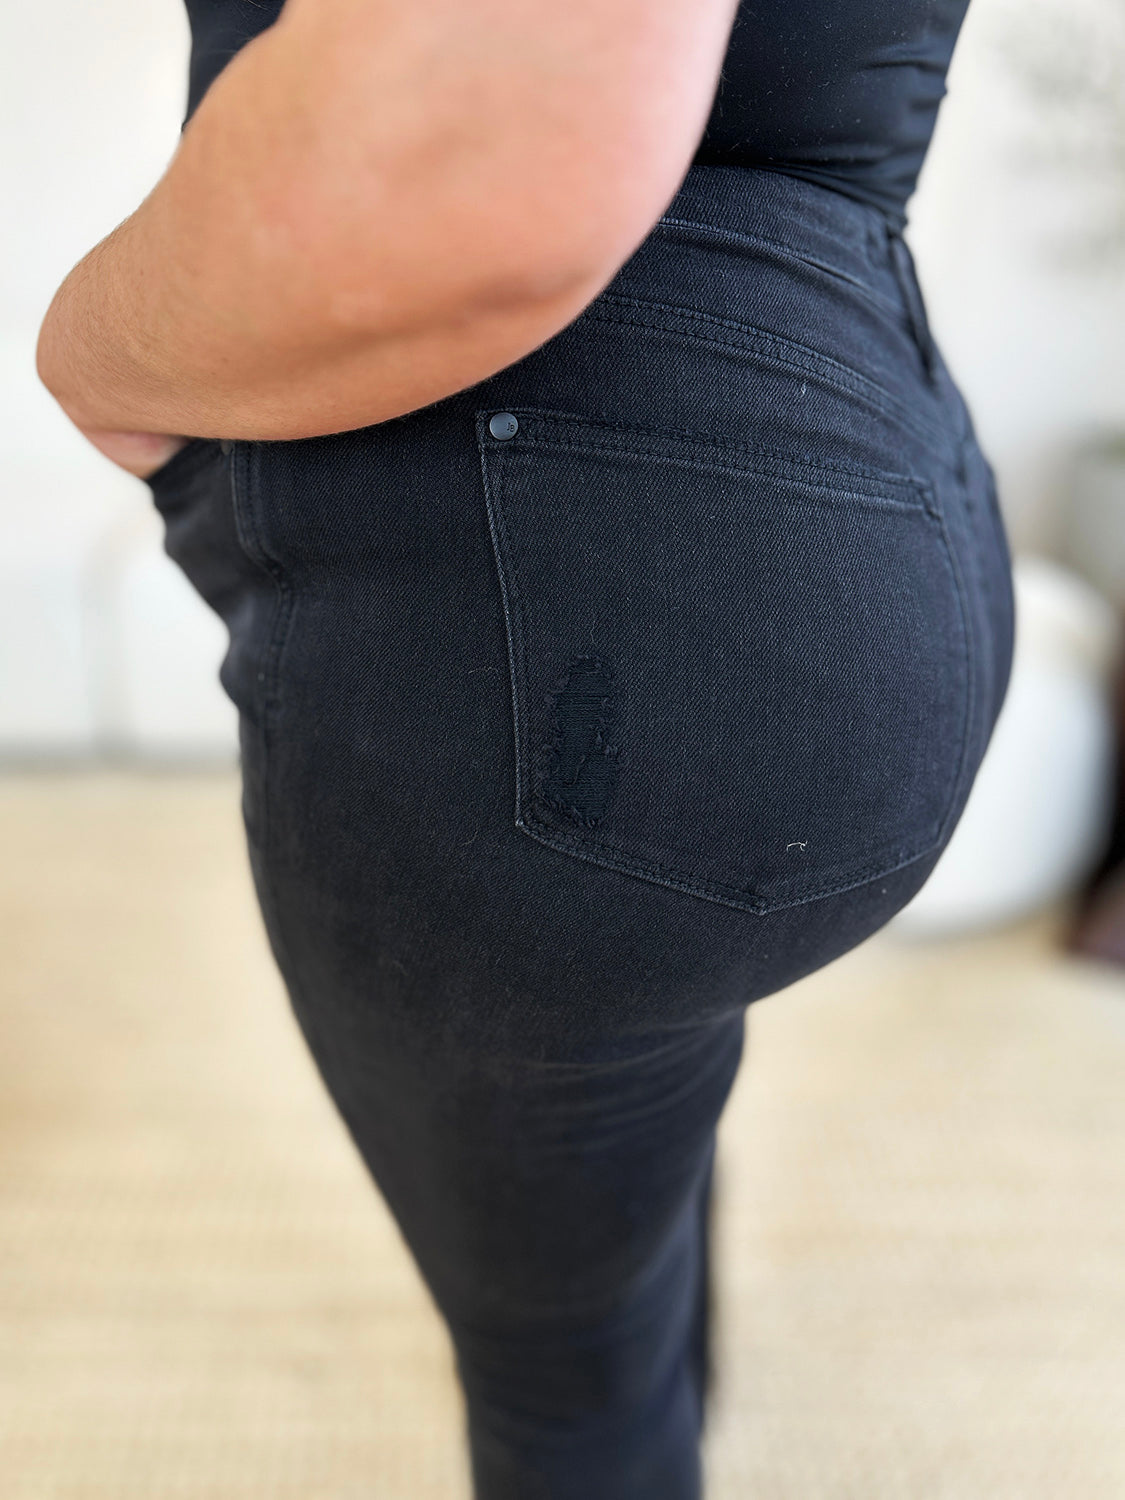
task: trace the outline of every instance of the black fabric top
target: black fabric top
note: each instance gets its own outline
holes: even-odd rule
[[[695,158],[697,162],[762,167],[806,178],[878,207],[900,228],[931,137],[951,55],[970,0],[741,0],[709,122]],[[284,0],[185,0],[193,35],[186,124],[210,84],[235,51],[279,16]]]

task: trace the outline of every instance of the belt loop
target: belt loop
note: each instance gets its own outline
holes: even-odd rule
[[[920,354],[926,374],[931,383],[935,383],[937,368],[937,350],[929,324],[912,254],[900,230],[887,224],[887,236],[890,262],[902,294],[911,330]]]

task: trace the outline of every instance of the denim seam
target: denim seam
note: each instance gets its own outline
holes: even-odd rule
[[[531,453],[553,451],[591,456],[613,454],[646,462],[663,463],[698,471],[785,479],[788,484],[834,501],[844,499],[876,508],[933,514],[932,501],[925,482],[918,479],[886,475],[887,483],[914,490],[918,498],[912,501],[881,494],[844,490],[837,484],[818,484],[801,474],[789,473],[786,469],[806,467],[800,460],[779,460],[773,464],[723,464],[700,457],[660,452],[650,449],[633,449],[609,443],[571,441],[553,437],[532,441],[519,447],[511,445],[513,452]],[[875,470],[869,472],[870,479],[882,478]],[[807,468],[816,469],[816,465],[809,463]]]
[[[658,884],[761,915],[826,898],[891,874],[925,856],[940,842],[941,826],[924,846],[889,865],[879,860],[849,871],[839,883],[781,900],[754,898],[746,892],[723,884],[686,878],[660,864],[618,852],[617,847],[565,834],[528,814],[516,824],[528,835],[549,846],[599,865],[652,880]]]
[[[770,237],[732,230],[696,221],[674,217],[663,217],[654,225],[655,230],[673,231],[672,238],[678,232],[686,230],[710,243],[754,249],[764,249],[783,261],[808,266],[846,284],[879,310],[901,314],[903,308],[890,297],[883,297],[860,279],[829,263],[796,250],[790,245],[775,240]]]
[[[837,475],[881,486],[912,490],[922,495],[922,503],[933,508],[930,480],[914,474],[856,464],[846,465],[823,459],[797,456],[791,451],[684,428],[665,426],[655,428],[590,414],[545,407],[515,406],[513,412],[523,413],[530,424],[554,425],[579,430],[602,429],[606,434],[665,444],[669,448],[725,450],[752,460],[762,460],[761,472],[770,472],[776,468],[818,473],[831,480]],[[514,439],[504,440],[506,449],[517,451],[527,444],[518,434]],[[492,408],[477,411],[477,419],[483,424],[492,413]],[[608,451],[629,451],[607,442],[601,445]],[[567,446],[565,438],[549,438],[547,443]],[[628,455],[646,458],[651,455],[645,451]],[[752,463],[745,466],[752,473],[757,466]],[[485,438],[486,446],[491,450],[493,443]]]
[[[965,576],[956,549],[952,543],[946,518],[935,500],[934,513],[941,532],[944,553],[952,575],[961,624],[961,642],[966,685],[960,756],[939,838],[945,838],[959,815],[958,806],[962,792],[974,774],[974,763],[970,754],[972,729],[975,722],[979,689],[979,654],[973,649],[974,641]],[[932,491],[932,485],[925,486]]]
[[[608,292],[603,293],[580,314],[578,318],[634,327],[645,332],[677,342],[687,347],[698,346],[742,352],[765,365],[810,378],[866,404],[890,420],[896,422],[946,460],[949,456],[949,432],[903,405],[891,393],[865,375],[827,357],[815,349],[748,324],[742,324],[693,309]],[[613,308],[628,309],[639,313],[647,309],[667,320],[674,317],[741,335],[731,339],[669,327],[666,321],[647,320]]]
[[[261,762],[261,814],[260,847],[268,882],[268,901],[275,915],[274,928],[280,933],[281,925],[276,919],[278,909],[270,855],[273,833],[271,769],[275,721],[280,705],[280,664],[294,618],[292,590],[281,566],[265,546],[255,510],[260,491],[261,446],[253,441],[238,441],[232,446],[232,489],[236,530],[245,554],[256,567],[271,579],[276,593],[276,602],[267,637],[259,661],[257,692]]]
[[[927,480],[910,481],[925,498],[922,506],[900,507],[937,522],[937,539],[951,571],[961,625],[965,686],[960,757],[950,781],[945,813],[921,836],[923,844],[888,865],[886,852],[869,858],[861,865],[845,866],[836,883],[785,899],[756,898],[744,890],[723,883],[690,878],[661,863],[630,854],[586,834],[568,834],[536,817],[521,684],[527,679],[525,602],[515,585],[514,566],[516,555],[504,513],[504,484],[507,468],[502,447],[487,437],[487,411],[478,412],[478,442],[493,548],[503,603],[508,642],[515,757],[515,826],[527,835],[556,850],[676,890],[761,915],[823,899],[889,875],[927,856],[939,844],[954,813],[966,772],[975,692],[962,577],[951,547],[948,531]],[[629,452],[628,456],[646,459],[652,455]],[[894,848],[893,841],[883,844],[884,852]]]
[[[938,385],[938,352],[929,322],[923,295],[917,279],[912,253],[901,232],[891,231],[888,235],[887,243],[890,265],[899,288],[912,338],[930,388],[936,390]]]
[[[891,393],[865,375],[827,357],[815,349],[751,325],[736,324],[687,308],[679,308],[632,298],[638,310],[650,307],[661,313],[663,320],[648,321],[614,312],[600,302],[590,306],[581,316],[613,324],[630,326],[689,348],[702,347],[728,352],[733,350],[768,367],[794,373],[858,400],[897,424],[945,458],[949,453],[948,431],[903,406]],[[667,326],[671,317],[728,328],[742,335],[732,340]]]
[[[264,442],[237,439],[231,446],[231,480],[234,517],[238,538],[248,559],[274,582],[277,601],[263,653],[259,700],[259,739],[261,758],[260,905],[274,944],[280,969],[290,992],[299,1027],[307,1033],[311,1055],[325,1060],[339,1058],[338,1041],[332,1029],[319,1024],[319,1011],[307,1001],[301,977],[289,947],[277,892],[277,862],[274,855],[273,779],[271,773],[276,717],[280,710],[280,668],[296,616],[293,591],[281,563],[266,547],[256,513],[261,500],[261,464]],[[337,1100],[337,1108],[346,1125],[351,1126],[350,1114],[344,1102]]]
[[[499,491],[500,479],[498,474],[494,487],[488,460],[488,448],[484,437],[487,413],[478,413],[478,445],[489,527],[505,623],[513,723],[515,799],[514,815],[516,826],[520,827],[523,765],[526,758],[523,748],[522,696],[519,687],[519,673],[522,662],[522,644],[514,617],[522,602],[513,597],[504,563],[504,554],[509,544]]]
[[[855,370],[810,345],[763,328],[685,305],[670,304],[657,300],[607,290],[591,303],[581,316],[605,317],[609,321],[627,321],[609,309],[620,308],[639,313],[647,312],[719,329],[736,336],[726,341],[712,333],[705,342],[724,343],[757,351],[758,346],[768,345],[778,350],[777,358],[824,373],[827,379],[840,381],[841,387],[850,390],[854,387],[877,398],[894,400],[893,396],[863,372]],[[676,333],[680,330],[666,329],[656,318],[641,325],[654,331]]]

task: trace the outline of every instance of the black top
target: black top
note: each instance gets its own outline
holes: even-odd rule
[[[931,137],[952,52],[969,0],[741,0],[711,115],[695,161],[771,168],[811,180],[878,207],[900,228]],[[186,124],[208,86],[237,49],[278,17],[285,0],[185,0],[193,36]]]

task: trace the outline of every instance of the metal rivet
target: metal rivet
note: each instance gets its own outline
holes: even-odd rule
[[[518,430],[518,422],[515,416],[508,412],[501,412],[492,416],[489,422],[489,432],[496,440],[506,440],[514,437]]]

